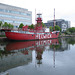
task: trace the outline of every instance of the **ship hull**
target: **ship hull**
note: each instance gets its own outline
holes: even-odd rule
[[[25,33],[13,32],[5,32],[7,38],[11,40],[38,40],[47,39],[54,38],[58,38],[59,34],[59,32],[55,33],[50,32],[46,33],[48,32],[44,33]]]

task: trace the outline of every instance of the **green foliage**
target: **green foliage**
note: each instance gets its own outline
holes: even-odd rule
[[[57,25],[55,25],[55,30],[57,31],[61,31],[61,28]]]
[[[73,37],[66,39],[67,43],[73,45],[75,44],[75,38]]]
[[[71,35],[70,34],[72,33],[67,30],[63,33]]]
[[[0,22],[0,27],[1,27],[3,23],[2,22],[1,20]]]
[[[67,43],[74,45],[75,44],[75,40],[72,40]]]
[[[56,31],[60,31],[61,33],[61,28],[57,25],[55,25],[55,32]],[[50,26],[49,28],[51,32],[52,31],[54,30],[54,27]]]
[[[6,35],[0,35],[0,37],[6,37]]]
[[[42,26],[46,28],[46,26],[42,21]]]
[[[27,27],[30,29],[34,29],[34,25],[33,24]]]
[[[51,26],[49,27],[50,31],[53,31],[53,27]]]
[[[24,25],[22,22],[19,26],[19,28],[22,28]]]
[[[71,27],[73,28],[68,28],[65,32],[65,34],[71,34],[75,33],[75,27]]]
[[[28,26],[29,30],[31,27],[32,26]]]
[[[8,23],[6,22],[5,22],[2,27],[8,27]]]
[[[7,28],[13,28],[14,26],[13,25],[9,23],[9,25],[6,21],[2,26],[2,27]]]
[[[51,46],[49,47],[54,49],[55,47],[56,50],[59,49],[60,45],[49,45]]]
[[[13,25],[9,23],[10,28],[11,28],[15,27]]]
[[[75,31],[75,27],[71,27],[73,28],[69,28],[68,31],[72,33],[74,33]]]
[[[32,29],[34,29],[34,25],[32,23],[31,28]]]

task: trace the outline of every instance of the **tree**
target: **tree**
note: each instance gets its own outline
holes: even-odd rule
[[[46,28],[46,26],[42,21],[42,26]]]
[[[60,31],[61,33],[61,28],[57,25],[55,25],[55,32],[56,31]],[[51,32],[52,31],[54,30],[54,27],[50,26],[49,28]]]
[[[29,26],[27,27],[30,29],[34,29],[34,25],[32,24]]]
[[[53,27],[51,26],[49,27],[50,31],[53,31]]]
[[[75,27],[71,27],[73,28],[68,28],[65,32],[65,34],[70,34],[68,35],[72,34],[75,34]]]
[[[29,30],[31,27],[32,26],[28,26]]]
[[[75,27],[74,27],[67,29],[69,32],[74,33],[75,31]]]
[[[14,26],[13,25],[9,23],[8,26],[8,28],[13,28]]]
[[[22,28],[24,25],[22,22],[19,26],[19,28]]]
[[[29,27],[32,29],[34,29],[34,25],[33,24]]]
[[[1,20],[0,22],[0,27],[1,27],[3,23],[2,22]]]
[[[11,29],[11,28],[15,27],[13,25],[9,23],[9,25],[6,21],[2,26],[2,27]]]
[[[55,30],[57,31],[61,31],[61,28],[57,25],[55,25]]]
[[[67,30],[63,33],[71,35],[70,34],[72,33]]]
[[[8,24],[9,23],[5,22],[2,27],[7,28],[8,28]]]

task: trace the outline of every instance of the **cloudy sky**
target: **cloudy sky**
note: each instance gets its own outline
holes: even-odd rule
[[[75,27],[75,1],[73,0],[0,0],[0,4],[1,3],[7,4],[20,7],[28,9],[30,11],[32,11],[32,22],[34,25],[35,21],[35,10],[36,8],[36,13],[40,13],[38,12],[42,13],[43,22],[45,23],[46,22],[49,20],[53,20],[54,10],[55,7],[55,16],[56,14],[55,18],[58,19],[64,19],[70,21],[71,21],[71,27]]]

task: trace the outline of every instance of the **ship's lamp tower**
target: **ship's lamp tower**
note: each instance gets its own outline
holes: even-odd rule
[[[41,15],[43,14],[37,14],[37,20],[36,18],[37,24],[42,24],[42,16]]]

